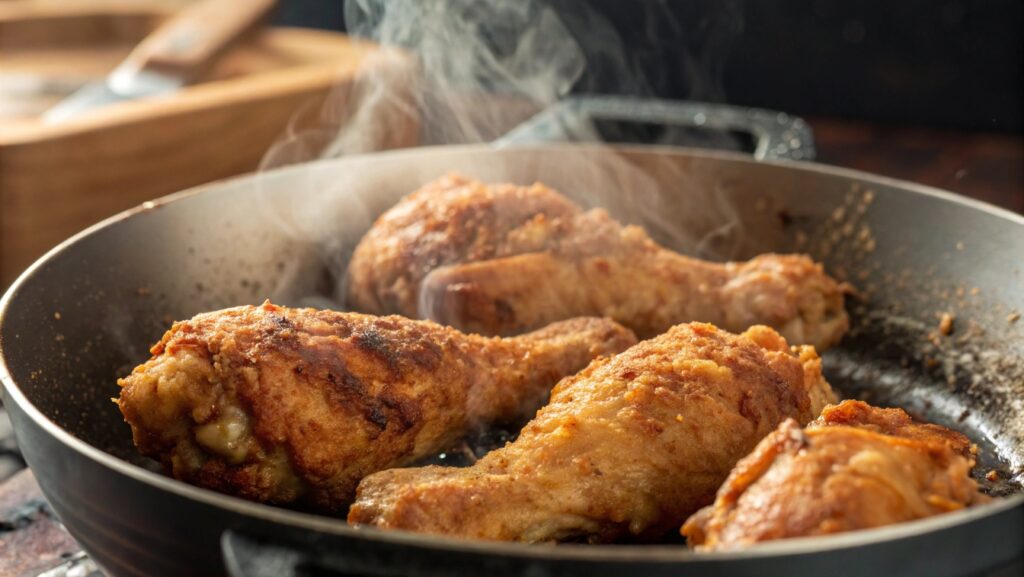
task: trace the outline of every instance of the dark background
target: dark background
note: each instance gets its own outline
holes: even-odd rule
[[[577,92],[612,93],[624,91],[667,98],[717,101],[779,109],[802,115],[867,120],[925,126],[1021,134],[1024,66],[1024,12],[1021,0],[770,0],[649,0],[547,0],[564,18],[588,56],[588,72],[575,87]],[[629,70],[601,61],[602,46],[589,40],[585,30],[574,29],[572,15],[582,3],[596,10],[614,27],[630,55]],[[279,24],[344,30],[343,2],[336,0],[285,0],[276,18]]]

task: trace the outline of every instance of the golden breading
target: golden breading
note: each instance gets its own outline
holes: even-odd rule
[[[552,392],[550,401],[523,430],[517,440],[490,453],[469,468],[428,467],[386,470],[363,479],[348,518],[353,523],[471,538],[535,542],[573,539],[604,543],[624,538],[647,540],[663,536],[700,507],[709,503],[735,463],[787,417],[808,423],[834,396],[821,374],[820,360],[811,347],[789,348],[785,340],[773,330],[759,325],[738,336],[705,323],[681,324],[660,337],[645,341],[610,359],[597,360],[579,374],[563,379]]]
[[[970,442],[962,434],[937,425],[914,422],[902,409],[878,409],[859,401],[847,401],[825,409],[820,418],[802,430],[796,422],[789,419],[739,463],[719,492],[715,503],[692,516],[681,529],[690,544],[701,550],[736,549],[762,541],[828,534],[887,525],[926,517],[988,501],[968,474],[974,465]]]
[[[849,325],[843,305],[843,288],[807,256],[766,254],[745,262],[719,264],[689,258],[659,246],[638,226],[624,226],[599,209],[586,211],[557,192],[540,184],[524,187],[505,184],[488,185],[451,174],[412,193],[379,218],[355,250],[349,269],[349,303],[358,310],[376,314],[400,314],[413,318],[429,318],[460,329],[485,334],[516,334],[560,319],[590,315],[610,317],[634,330],[642,339],[655,336],[682,322],[703,320],[736,333],[756,324],[772,325],[794,344],[810,344],[822,349],[837,343]]]
[[[309,309],[289,309],[265,303],[199,315],[188,321],[176,323],[152,349],[153,357],[121,381],[119,405],[141,452],[165,462],[175,477],[216,490],[270,503],[298,503],[326,512],[345,511],[359,480],[371,472],[408,463],[443,449],[477,425],[519,418],[537,409],[557,380],[582,368],[597,356],[617,353],[636,342],[633,333],[611,321],[593,318],[568,320],[520,337],[505,339],[466,335],[431,322]]]

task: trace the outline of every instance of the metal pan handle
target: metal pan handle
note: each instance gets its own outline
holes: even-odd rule
[[[221,537],[221,550],[227,574],[233,577],[413,577],[421,572],[415,568],[423,565],[396,562],[393,550],[383,550],[379,554],[362,546],[358,555],[315,533],[305,533],[286,536],[264,537],[233,530],[226,530]],[[423,568],[430,575],[438,575],[436,568]]]
[[[815,152],[813,134],[803,119],[782,112],[709,103],[612,96],[584,96],[565,99],[539,113],[495,142],[498,147],[538,142],[599,140],[593,121],[604,120],[700,128],[718,131],[731,131],[750,134],[755,144],[753,156],[758,159],[814,160]]]

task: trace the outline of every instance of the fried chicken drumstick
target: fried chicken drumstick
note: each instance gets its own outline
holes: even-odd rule
[[[969,440],[961,434],[937,425],[914,422],[903,410],[874,408],[860,401],[845,401],[838,405],[825,408],[820,418],[802,430],[796,422],[788,419],[747,457],[742,460],[719,491],[716,502],[692,516],[681,529],[690,544],[701,550],[733,549],[768,540],[828,534],[887,525],[931,516],[988,501],[968,474],[975,464]]]
[[[586,318],[565,321],[520,337],[503,339],[466,335],[432,322],[309,309],[289,309],[265,303],[198,315],[190,320],[176,323],[152,349],[153,357],[119,382],[122,388],[118,403],[141,453],[162,460],[177,478],[220,491],[270,503],[298,503],[326,512],[344,512],[360,479],[371,472],[408,463],[444,449],[476,425],[528,416],[543,402],[552,386],[562,377],[583,368],[595,357],[617,353],[637,342],[631,332],[610,320]]]
[[[841,286],[807,256],[767,254],[748,261],[719,264],[688,258],[658,245],[638,226],[624,226],[600,209],[585,211],[561,194],[541,184],[525,187],[506,184],[487,185],[451,174],[412,193],[379,218],[355,250],[349,269],[349,304],[358,310],[376,314],[400,314],[413,318],[429,318],[473,333],[510,335],[574,316],[608,316],[633,329],[642,339],[658,335],[681,322],[704,321],[737,333],[758,323],[772,326],[793,344],[811,344],[821,350],[836,343],[848,327]]]
[[[642,342],[610,359],[596,360],[582,372],[562,380],[553,390],[550,401],[522,431],[517,440],[490,453],[468,468],[428,467],[385,470],[363,479],[348,518],[353,523],[471,538],[533,542],[571,539],[602,543],[622,538],[652,540],[679,526],[690,513],[709,503],[735,463],[788,416],[806,424],[834,397],[820,370],[820,360],[811,347],[788,348],[786,341],[772,329],[758,325],[738,337],[707,324],[682,324],[656,338]]]

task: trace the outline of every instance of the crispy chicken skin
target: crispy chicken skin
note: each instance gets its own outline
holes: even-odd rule
[[[720,550],[741,548],[761,541],[828,534],[887,525],[926,517],[989,501],[969,475],[974,463],[970,441],[961,434],[937,425],[914,422],[903,410],[874,408],[860,401],[847,401],[825,408],[820,418],[802,430],[796,421],[788,420],[739,463],[719,492],[715,503],[692,516],[681,529],[690,544],[700,550]]]
[[[791,348],[774,330],[758,325],[738,337],[705,323],[681,324],[659,337],[643,342],[610,359],[598,359],[579,374],[563,379],[553,390],[550,401],[522,431],[517,440],[490,453],[468,468],[427,467],[386,470],[363,479],[348,518],[353,523],[470,538],[532,542],[566,540],[601,542],[654,539],[679,526],[688,515],[709,502],[736,462],[787,417],[808,423],[834,397],[820,370],[820,360],[811,347]]]
[[[466,331],[487,334],[516,334],[560,319],[593,315],[610,317],[632,328],[642,339],[654,336],[681,322],[704,321],[737,333],[757,323],[773,326],[794,344],[810,344],[822,349],[837,343],[849,324],[843,305],[843,288],[807,256],[766,254],[745,262],[717,264],[686,257],[657,245],[639,226],[624,226],[599,209],[586,211],[557,192],[540,184],[525,187],[506,184],[488,185],[451,174],[412,193],[379,218],[355,250],[349,269],[349,302],[355,309],[377,314],[397,313],[414,318],[428,318]]]
[[[432,322],[309,309],[290,309],[266,303],[198,315],[190,320],[176,323],[152,349],[152,358],[118,383],[122,388],[118,403],[141,452],[164,462],[176,478],[224,492],[270,503],[295,503],[326,512],[343,512],[351,500],[358,481],[369,473],[404,464],[443,449],[476,425],[528,416],[543,402],[552,386],[562,377],[586,366],[593,358],[622,351],[637,341],[631,332],[610,320],[589,318],[572,319],[520,337],[503,339],[466,335]]]

